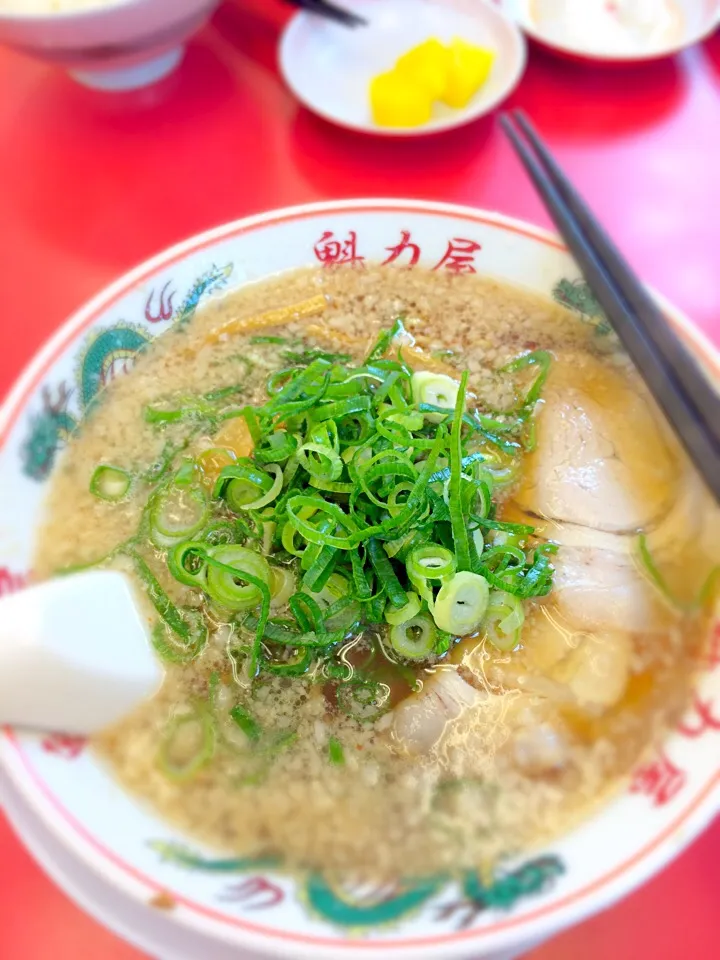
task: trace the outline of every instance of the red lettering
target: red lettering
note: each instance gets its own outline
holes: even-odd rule
[[[657,760],[637,769],[630,786],[630,792],[644,794],[651,798],[655,806],[662,806],[672,800],[680,791],[686,783],[686,773],[672,763],[665,753],[661,753]]]
[[[357,254],[357,235],[355,231],[349,231],[347,239],[343,240],[338,240],[332,231],[325,231],[313,248],[315,255],[319,262],[326,266],[342,264],[353,264],[362,262],[365,258]]]
[[[26,574],[12,572],[8,567],[0,567],[0,596],[7,595],[18,591],[26,586],[28,578]]]
[[[438,263],[433,269],[437,270],[444,269],[455,274],[473,274],[477,272],[474,265],[475,254],[481,249],[481,245],[471,240],[463,238],[454,238],[448,241],[446,252]]]
[[[259,910],[272,908],[283,902],[285,895],[280,887],[261,876],[255,876],[236,884],[229,886],[224,893],[220,895],[219,899],[226,902],[236,902],[243,903],[250,909]]]
[[[677,731],[688,738],[697,738],[703,735],[708,730],[720,731],[720,718],[713,715],[713,703],[709,701],[702,701],[697,694],[690,709],[688,718],[683,720],[677,727]]]
[[[80,736],[56,733],[44,738],[41,744],[42,748],[45,752],[57,755],[62,759],[73,760],[77,758],[83,751],[87,742],[87,738]]]
[[[403,254],[408,251],[410,255],[409,259],[408,266],[413,266],[417,264],[419,260],[421,252],[419,246],[411,241],[411,235],[410,231],[401,230],[401,241],[395,246],[385,248],[389,253],[387,259],[383,261],[381,265],[387,265],[394,262]]]

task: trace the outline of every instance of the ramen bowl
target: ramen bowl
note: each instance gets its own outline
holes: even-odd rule
[[[170,73],[181,61],[186,40],[204,24],[218,4],[219,0],[97,0],[97,4],[55,13],[0,13],[0,41],[34,57],[64,68],[80,83],[94,88],[111,91],[133,89],[153,83]]]
[[[643,758],[620,794],[583,825],[543,848],[501,864],[493,876],[466,871],[460,881],[398,876],[396,882],[373,886],[309,872],[288,875],[266,862],[212,851],[174,829],[123,791],[80,738],[56,734],[38,735],[6,729],[0,735],[0,798],[13,825],[39,862],[73,898],[108,926],[150,953],[165,958],[215,957],[366,958],[509,958],[613,903],[658,871],[691,842],[717,811],[720,798],[719,730],[708,719],[709,704],[720,697],[720,625],[716,625],[700,658],[695,701],[658,751]],[[232,223],[191,239],[146,262],[108,288],[61,327],[20,378],[0,412],[0,591],[20,590],[28,578],[47,480],[70,431],[81,421],[100,387],[127,373],[137,356],[153,339],[203,305],[247,283],[302,266],[334,265],[339,269],[362,269],[362,262],[387,260],[387,252],[411,242],[421,265],[477,273],[509,282],[568,308],[599,337],[611,336],[571,257],[556,236],[501,215],[442,204],[389,200],[336,201],[282,210]],[[665,314],[715,377],[720,369],[718,354],[678,311],[661,300]]]

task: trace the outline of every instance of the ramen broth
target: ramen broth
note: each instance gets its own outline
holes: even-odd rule
[[[687,700],[708,604],[694,603],[717,556],[717,518],[711,503],[626,357],[611,338],[559,306],[484,278],[372,268],[301,271],[249,286],[211,303],[189,323],[169,331],[144,352],[129,375],[113,381],[72,440],[53,479],[35,563],[39,576],[98,562],[130,573],[150,619],[159,617],[148,597],[147,570],[192,630],[208,627],[206,643],[188,649],[159,621],[167,676],[158,696],[94,740],[94,747],[123,785],[191,836],[244,857],[271,853],[289,864],[376,876],[418,875],[487,865],[564,833],[619,789],[634,763],[674,724]],[[314,605],[287,607],[306,573],[283,516],[271,530],[242,506],[243,484],[258,483],[266,498],[279,471],[307,497],[333,497],[341,518],[358,508],[351,489],[379,448],[412,462],[390,488],[372,487],[382,503],[410,509],[435,444],[449,450],[454,437],[464,455],[463,468],[479,499],[464,517],[470,536],[452,518],[452,453],[439,456],[433,493],[416,525],[431,530],[438,564],[450,553],[452,572],[443,580],[412,579],[412,557],[381,531],[392,511],[366,503],[366,519],[382,532],[357,548],[359,568],[379,600],[361,596],[347,549],[338,549],[321,612],[344,597],[349,619],[317,622]],[[341,412],[349,396],[392,440],[371,440],[368,455],[318,418],[314,473],[291,472],[292,455],[275,470],[258,460],[230,497],[220,472],[252,455],[257,438],[244,408],[279,410],[269,447],[281,445],[305,415],[272,399],[305,395],[281,392],[318,361],[322,384],[336,383]],[[263,632],[261,606],[230,614],[211,587],[245,549],[291,577],[284,595],[272,573],[274,638]],[[184,584],[167,564],[196,501],[179,500],[160,525],[155,500],[170,485],[180,499],[196,488],[213,503],[214,531],[194,531]],[[463,407],[487,432],[451,434],[452,404],[428,374],[458,383],[467,370]],[[441,627],[451,585],[455,615],[477,603],[486,611],[465,637]],[[419,414],[408,396],[412,388],[435,390],[436,410]],[[357,470],[347,490],[329,490],[318,463],[345,479],[351,461]],[[291,624],[312,645],[290,651],[276,640]],[[416,623],[392,600],[393,575],[409,604],[417,597]],[[370,362],[367,353],[398,317],[403,321]],[[471,540],[468,595],[460,594],[462,559]],[[254,585],[237,578],[224,582],[231,600]],[[488,602],[472,569],[485,571],[490,583]],[[406,393],[393,394],[386,381],[393,372]],[[99,463],[121,472],[108,477],[96,476]],[[346,535],[330,521],[322,537]],[[118,488],[129,477],[124,497],[103,499]],[[310,400],[315,418],[328,400]],[[399,632],[386,618],[407,616]],[[547,380],[535,376],[547,359]],[[335,642],[321,646],[333,626]]]

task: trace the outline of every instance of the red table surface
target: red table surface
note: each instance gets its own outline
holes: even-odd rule
[[[425,140],[399,142],[366,138],[335,129],[300,108],[281,83],[276,66],[276,43],[288,11],[276,0],[238,0],[224,4],[209,27],[192,42],[179,73],[153,89],[129,95],[101,95],[82,90],[58,71],[0,49],[0,398],[43,340],[80,304],[129,267],[186,236],[228,220],[286,204],[358,196],[395,196],[461,202],[548,224],[548,218],[500,132],[496,117],[481,119],[467,128]],[[531,113],[558,157],[640,273],[685,311],[719,344],[720,334],[720,34],[700,47],[672,60],[637,67],[607,68],[564,61],[532,48],[527,72],[511,103]],[[720,888],[720,825],[716,824],[665,872],[615,908],[566,933],[532,954],[532,960],[599,960],[632,958],[714,960],[718,955],[717,892]],[[78,910],[40,871],[0,817],[0,860],[5,880],[0,905],[0,959],[5,960],[130,960],[141,956]]]

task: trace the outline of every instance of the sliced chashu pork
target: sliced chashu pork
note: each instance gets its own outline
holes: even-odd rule
[[[573,353],[557,357],[552,367],[537,420],[537,449],[526,461],[523,483],[515,498],[520,507],[539,516],[603,531],[622,533],[652,526],[665,515],[677,496],[680,474],[677,457],[650,397],[629,376],[586,354]]]
[[[509,753],[515,765],[528,774],[542,774],[561,768],[567,761],[567,741],[562,726],[552,721],[551,698],[517,690],[509,694],[499,695],[481,690],[470,684],[452,667],[446,667],[429,676],[422,690],[403,701],[394,711],[392,731],[393,741],[403,752],[418,756],[442,749],[448,745],[461,747],[454,760],[456,775],[475,776],[500,750]]]
[[[650,631],[657,627],[664,615],[661,597],[639,568],[637,560],[637,534],[642,530],[648,533],[652,552],[675,553],[693,536],[697,510],[693,509],[689,470],[651,398],[637,378],[583,353],[557,356],[547,383],[537,425],[537,447],[526,463],[523,481],[514,498],[516,506],[536,523],[540,534],[562,545],[557,557],[554,593],[556,606],[572,627],[585,630]]]
[[[667,616],[660,595],[637,564],[637,534],[643,529],[654,557],[673,556],[699,533],[698,498],[706,496],[642,385],[631,374],[616,370],[587,355],[574,353],[557,357],[549,377],[538,418],[536,450],[527,461],[510,519],[530,519],[540,535],[559,543],[552,606],[526,626],[524,663],[507,658],[501,679],[506,687],[524,690],[513,712],[524,719],[509,736],[518,766],[540,772],[561,765],[564,757],[563,733],[546,716],[546,703],[564,701],[594,714],[610,707],[622,697],[629,676],[632,651],[629,632],[653,632]],[[436,746],[451,725],[467,710],[478,712],[478,723],[494,696],[477,691],[453,671],[442,671],[395,710],[394,738],[412,753],[424,753]]]
[[[453,667],[439,669],[427,679],[421,691],[410,696],[395,708],[393,719],[393,733],[396,740],[407,752],[414,754],[427,753],[441,740],[449,723],[457,719],[464,710],[477,706],[484,698],[484,694],[466,682]]]

